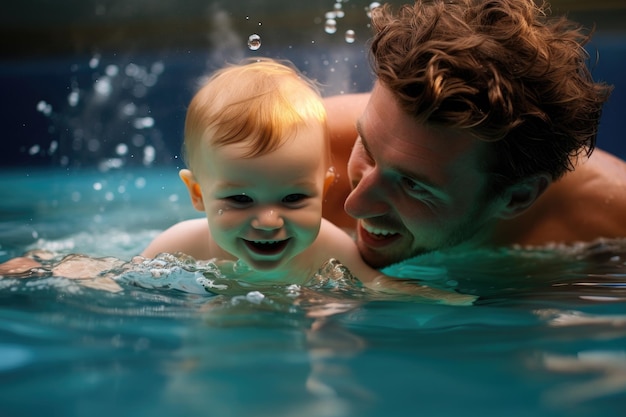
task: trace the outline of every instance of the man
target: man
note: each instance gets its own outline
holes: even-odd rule
[[[371,48],[372,64],[377,80],[371,94],[333,97],[326,100],[334,146],[335,166],[341,181],[328,196],[325,216],[337,224],[353,228],[355,217],[358,248],[366,262],[378,268],[434,250],[453,250],[510,245],[541,245],[626,236],[626,163],[594,148],[602,107],[612,88],[593,81],[586,67],[584,45],[588,38],[575,24],[564,19],[551,19],[531,0],[424,0],[402,7],[396,15],[387,6],[373,10],[372,23],[375,33]],[[341,209],[344,200],[347,217]]]

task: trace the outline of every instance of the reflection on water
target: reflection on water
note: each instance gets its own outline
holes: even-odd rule
[[[96,257],[38,250],[29,254],[43,265],[21,277],[0,277],[0,398],[3,409],[31,416],[42,406],[66,416],[123,414],[160,416],[209,414],[224,415],[345,416],[414,415],[416,404],[425,415],[456,416],[469,411],[485,416],[500,416],[513,409],[526,416],[579,416],[620,415],[626,393],[624,366],[626,339],[626,241],[618,240],[565,248],[467,253],[461,257],[440,255],[419,258],[403,266],[404,273],[448,289],[453,281],[458,288],[482,296],[474,307],[455,307],[369,293],[333,263],[305,285],[256,285],[225,278],[222,273],[226,265],[197,261],[184,256],[163,255],[155,260]],[[37,392],[37,404],[20,400]],[[102,243],[112,236],[105,233],[98,237]]]

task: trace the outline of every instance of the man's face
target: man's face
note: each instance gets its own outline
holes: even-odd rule
[[[429,251],[480,243],[489,232],[494,220],[496,204],[487,198],[486,186],[488,177],[480,169],[486,154],[483,143],[457,130],[428,127],[419,123],[403,112],[388,89],[378,82],[372,92],[369,103],[357,124],[359,136],[352,151],[348,166],[349,177],[353,188],[345,203],[345,209],[351,216],[358,219],[357,243],[364,260],[377,269]]]

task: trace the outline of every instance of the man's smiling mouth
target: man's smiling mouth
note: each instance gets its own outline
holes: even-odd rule
[[[362,228],[367,232],[372,235],[374,235],[378,237],[383,238],[396,234],[396,232],[391,231],[381,228],[375,227],[363,221],[361,223]]]

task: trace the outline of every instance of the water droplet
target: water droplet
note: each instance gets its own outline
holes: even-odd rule
[[[343,10],[342,4],[339,2],[338,2],[334,4],[334,11],[336,18],[342,18],[345,16],[345,12]]]
[[[94,69],[99,66],[100,60],[100,56],[97,54],[90,59],[89,63],[89,67],[93,69]]]
[[[355,37],[355,32],[352,30],[350,29],[346,31],[345,36],[345,41],[348,43],[354,43],[356,38]]]
[[[370,18],[371,18],[371,11],[376,8],[380,7],[382,5],[378,2],[372,2],[366,10],[367,17]]]
[[[219,216],[223,215],[224,211],[223,209],[219,209],[217,212],[217,213]]]
[[[72,107],[76,107],[79,101],[80,96],[79,95],[79,91],[77,90],[73,90],[68,96],[68,104]]]
[[[149,117],[144,117],[136,118],[133,122],[133,126],[137,129],[145,129],[150,128],[154,126],[154,120],[153,118],[148,116]]]
[[[97,94],[103,97],[109,97],[113,89],[111,83],[111,81],[109,77],[104,76],[96,80],[94,85],[94,89]]]
[[[52,112],[52,106],[46,102],[42,100],[38,102],[37,106],[37,110],[42,113],[46,116],[50,116]]]
[[[35,154],[39,153],[40,149],[41,149],[39,145],[33,145],[29,150],[29,155],[35,155]]]
[[[135,114],[137,110],[137,106],[134,103],[130,102],[132,103],[127,103],[121,106],[121,111],[123,115],[127,116],[131,116]]]
[[[116,153],[121,156],[126,155],[128,151],[128,147],[125,143],[121,143],[116,146]]]
[[[149,145],[148,145],[144,148],[143,163],[143,164],[147,166],[151,164],[155,161],[156,154],[156,150],[153,146]]]
[[[109,65],[105,68],[105,72],[107,76],[114,77],[118,75],[119,71],[119,67],[116,65]]]
[[[135,179],[134,184],[136,188],[141,189],[145,187],[147,183],[146,179],[142,177],[139,177]]]
[[[327,19],[325,25],[324,31],[329,34],[334,34],[337,30],[337,23],[335,19]]]
[[[165,68],[165,66],[163,62],[161,61],[156,61],[158,62],[153,63],[151,67],[151,72],[156,75],[158,75],[162,74]]]
[[[258,50],[261,46],[261,39],[259,35],[257,34],[253,34],[249,36],[248,41],[248,48],[253,51],[254,51]]]

